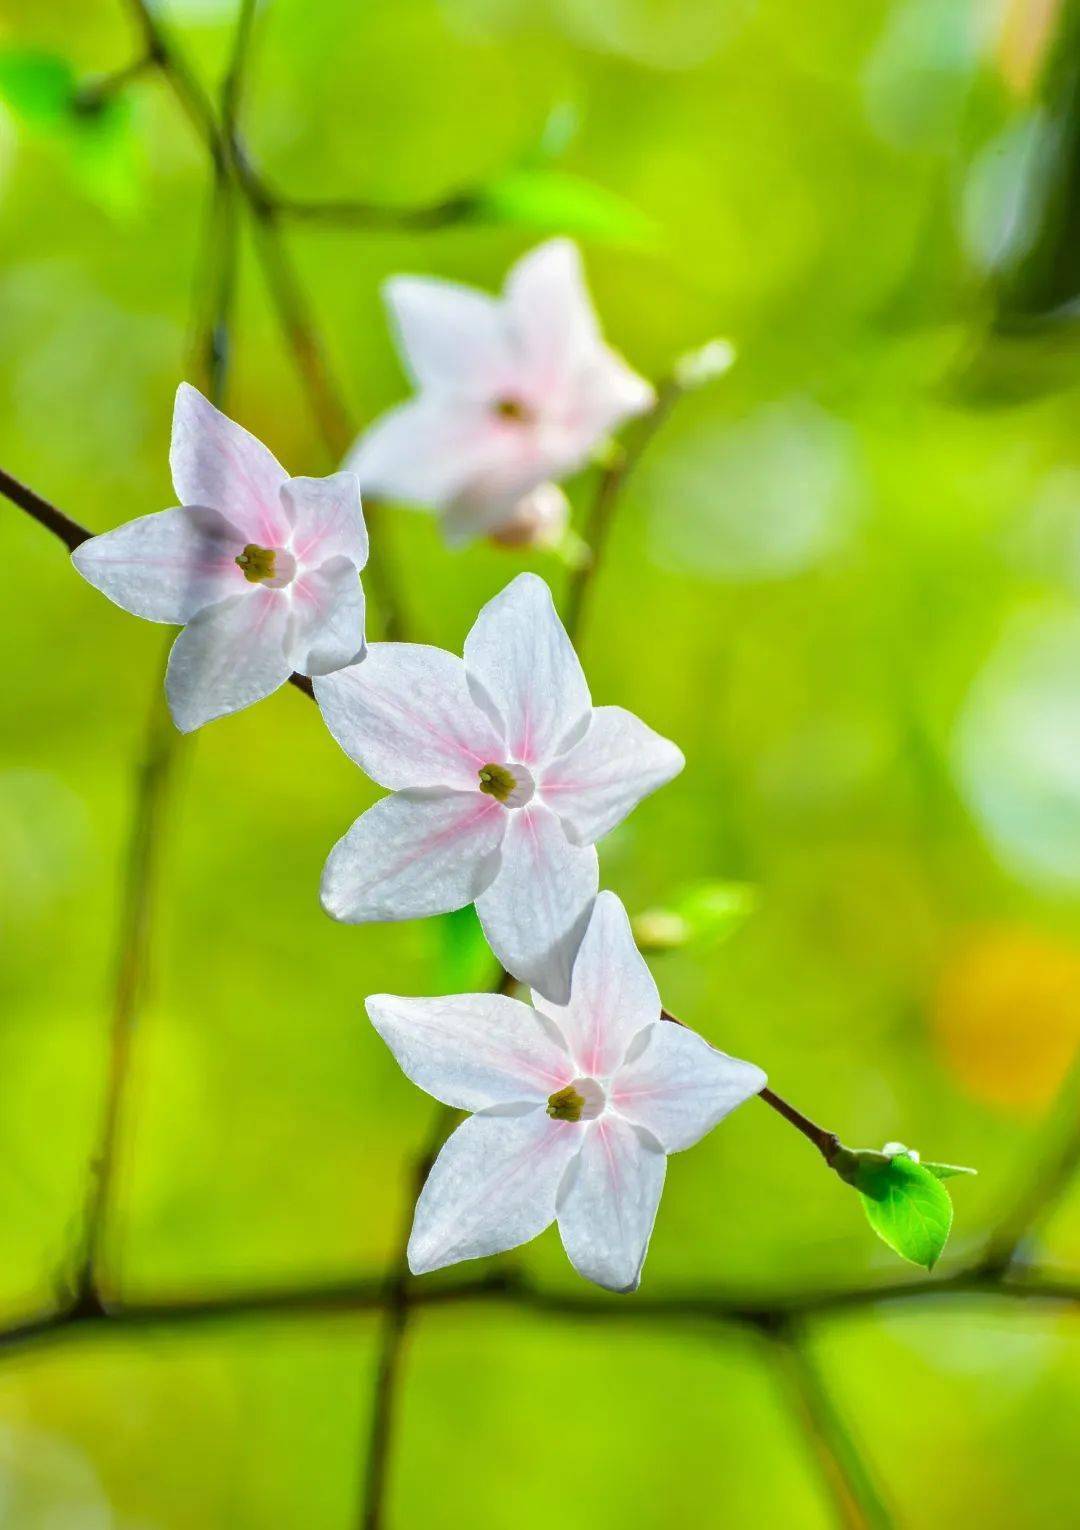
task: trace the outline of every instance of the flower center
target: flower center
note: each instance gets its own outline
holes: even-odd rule
[[[266,548],[256,544],[247,544],[240,555],[234,559],[243,572],[245,579],[252,583],[262,583],[274,588],[282,588],[292,580],[296,571],[295,558],[287,550],[276,548]]]
[[[493,411],[500,419],[519,424],[528,424],[534,419],[533,413],[529,407],[519,399],[511,396],[507,396],[500,399],[494,404]]]
[[[479,791],[494,798],[509,808],[523,807],[533,796],[535,784],[530,772],[520,763],[502,763],[488,762],[478,771]]]
[[[594,1078],[578,1078],[549,1097],[546,1109],[551,1119],[573,1122],[594,1120],[603,1112],[606,1098],[602,1087]]]

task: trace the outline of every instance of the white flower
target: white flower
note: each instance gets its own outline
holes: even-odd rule
[[[345,471],[325,478],[289,477],[263,444],[212,406],[196,389],[181,383],[175,401],[170,461],[179,507],[142,517],[83,543],[71,555],[77,570],[123,609],[153,621],[185,625],[171,651],[166,680],[167,697],[176,726],[186,732],[271,694],[296,670],[307,675],[324,674],[356,661],[364,652],[364,598],[358,575],[367,560],[368,545],[356,477]]]
[[[354,923],[412,918],[450,911],[474,901],[489,944],[510,973],[562,1003],[568,994],[570,969],[598,887],[596,842],[620,822],[641,798],[676,775],[684,763],[680,750],[621,707],[593,708],[584,674],[542,579],[523,573],[482,609],[464,645],[464,660],[428,645],[372,644],[363,663],[315,681],[315,694],[332,735],[371,778],[393,792],[362,815],[331,852],[322,879],[322,904],[334,918]]]
[[[570,241],[556,238],[526,255],[510,270],[502,299],[444,280],[404,276],[393,278],[385,288],[402,355],[418,390],[416,398],[391,410],[357,441],[347,461],[366,491],[444,511],[447,538],[458,541],[499,531],[507,523],[522,519],[516,505],[540,485],[563,477],[583,464],[601,441],[627,418],[647,410],[655,400],[654,390],[604,343],[585,285],[578,250]]]
[[[439,1155],[417,1203],[408,1251],[410,1267],[416,1274],[517,1247],[541,1233],[556,1218],[566,1253],[580,1274],[611,1290],[633,1290],[639,1281],[663,1185],[667,1155],[692,1146],[734,1108],[766,1085],[761,1069],[716,1050],[690,1029],[662,1020],[658,989],[635,946],[623,906],[614,894],[600,893],[575,964],[570,1002],[563,1008],[533,994],[535,1007],[491,993],[418,1000],[382,995],[367,999],[368,1015],[409,1078],[439,1101],[475,1113],[452,1134]]]

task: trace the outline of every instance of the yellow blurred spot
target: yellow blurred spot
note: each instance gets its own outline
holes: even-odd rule
[[[997,59],[1005,83],[1016,96],[1027,98],[1037,83],[1046,54],[1054,37],[1063,0],[1006,0],[997,41]]]
[[[1080,1044],[1080,954],[1074,948],[1028,929],[1008,926],[990,926],[970,931],[953,951],[942,972],[932,1010],[932,1029],[944,1064],[966,1091],[989,1103],[1022,1111],[1043,1110],[1056,1094]]]

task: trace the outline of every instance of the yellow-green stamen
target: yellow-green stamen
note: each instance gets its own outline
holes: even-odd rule
[[[521,401],[512,397],[506,397],[499,400],[494,406],[494,413],[502,419],[518,423],[526,423],[531,417],[530,411]]]
[[[246,580],[255,583],[271,580],[276,577],[276,550],[262,547],[256,544],[247,544],[240,555],[234,560],[244,573]]]
[[[572,1084],[550,1095],[546,1108],[547,1113],[552,1119],[573,1122],[580,1122],[585,1104],[583,1096],[576,1091]]]
[[[506,803],[518,784],[516,778],[505,766],[494,763],[487,763],[479,771],[479,789],[482,793],[492,796],[502,803]]]

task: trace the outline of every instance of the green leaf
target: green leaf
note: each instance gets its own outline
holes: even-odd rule
[[[950,1197],[935,1175],[925,1166],[902,1154],[887,1158],[880,1154],[859,1155],[851,1180],[859,1192],[868,1221],[880,1238],[902,1257],[929,1270],[933,1268],[947,1243],[953,1215]]]
[[[690,885],[677,894],[668,905],[643,911],[633,919],[634,934],[640,948],[646,952],[661,952],[694,943],[715,944],[727,939],[742,926],[758,906],[758,890],[750,884],[710,881]]]
[[[477,198],[478,213],[494,221],[550,233],[565,233],[628,246],[649,247],[657,243],[657,227],[628,201],[584,178],[539,164],[511,170],[482,189]]]
[[[0,55],[0,96],[19,121],[32,128],[53,128],[65,121],[72,113],[76,96],[76,83],[74,73],[69,63],[61,57],[45,53],[19,50],[1,50]]]
[[[923,1162],[921,1166],[938,1179],[941,1180],[961,1175],[973,1176],[977,1175],[977,1170],[970,1167],[941,1163]]]

